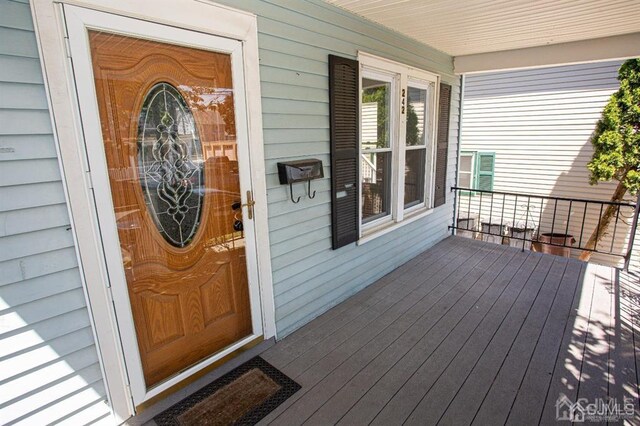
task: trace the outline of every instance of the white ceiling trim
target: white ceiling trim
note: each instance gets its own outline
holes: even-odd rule
[[[536,47],[607,38],[640,32],[640,5],[638,0],[419,0],[324,0],[330,3],[453,56],[465,56],[502,51],[514,51]]]
[[[525,68],[541,67],[565,64],[591,62],[640,57],[640,32],[637,33],[566,43],[520,49],[459,56],[454,58],[454,70],[456,74],[462,74]]]

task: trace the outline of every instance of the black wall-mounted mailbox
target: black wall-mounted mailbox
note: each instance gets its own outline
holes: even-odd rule
[[[288,184],[307,181],[324,177],[322,164],[321,160],[315,159],[310,159],[306,160],[302,160],[277,163],[278,168],[279,180],[281,184]]]
[[[292,202],[297,203],[299,202],[301,197],[294,199],[293,192],[293,183],[300,182],[308,182],[308,190],[307,190],[309,198],[314,198],[316,193],[315,191],[311,194],[311,180],[322,178],[324,177],[322,164],[321,160],[315,159],[309,159],[305,160],[301,160],[288,162],[277,163],[280,184],[289,184],[290,188],[290,194]]]

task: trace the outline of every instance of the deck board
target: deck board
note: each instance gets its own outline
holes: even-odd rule
[[[268,361],[301,384],[302,388],[264,419],[261,424],[289,425],[364,424],[550,424],[555,422],[555,403],[561,393],[570,398],[632,398],[638,414],[638,378],[640,327],[638,315],[640,299],[636,277],[621,279],[617,270],[573,260],[460,238],[452,237],[423,253],[275,345],[263,354]]]

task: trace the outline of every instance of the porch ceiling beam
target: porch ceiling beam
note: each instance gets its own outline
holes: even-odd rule
[[[523,68],[531,68],[565,64],[591,62],[625,58],[640,57],[640,32],[622,35],[534,47],[459,56],[454,58],[454,70],[456,74],[476,73]]]

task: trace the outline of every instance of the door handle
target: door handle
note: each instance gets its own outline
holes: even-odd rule
[[[255,202],[252,195],[252,191],[248,189],[247,194],[247,203],[243,204],[242,203],[242,207],[247,207],[248,217],[248,219],[253,219],[254,213],[254,208]]]

